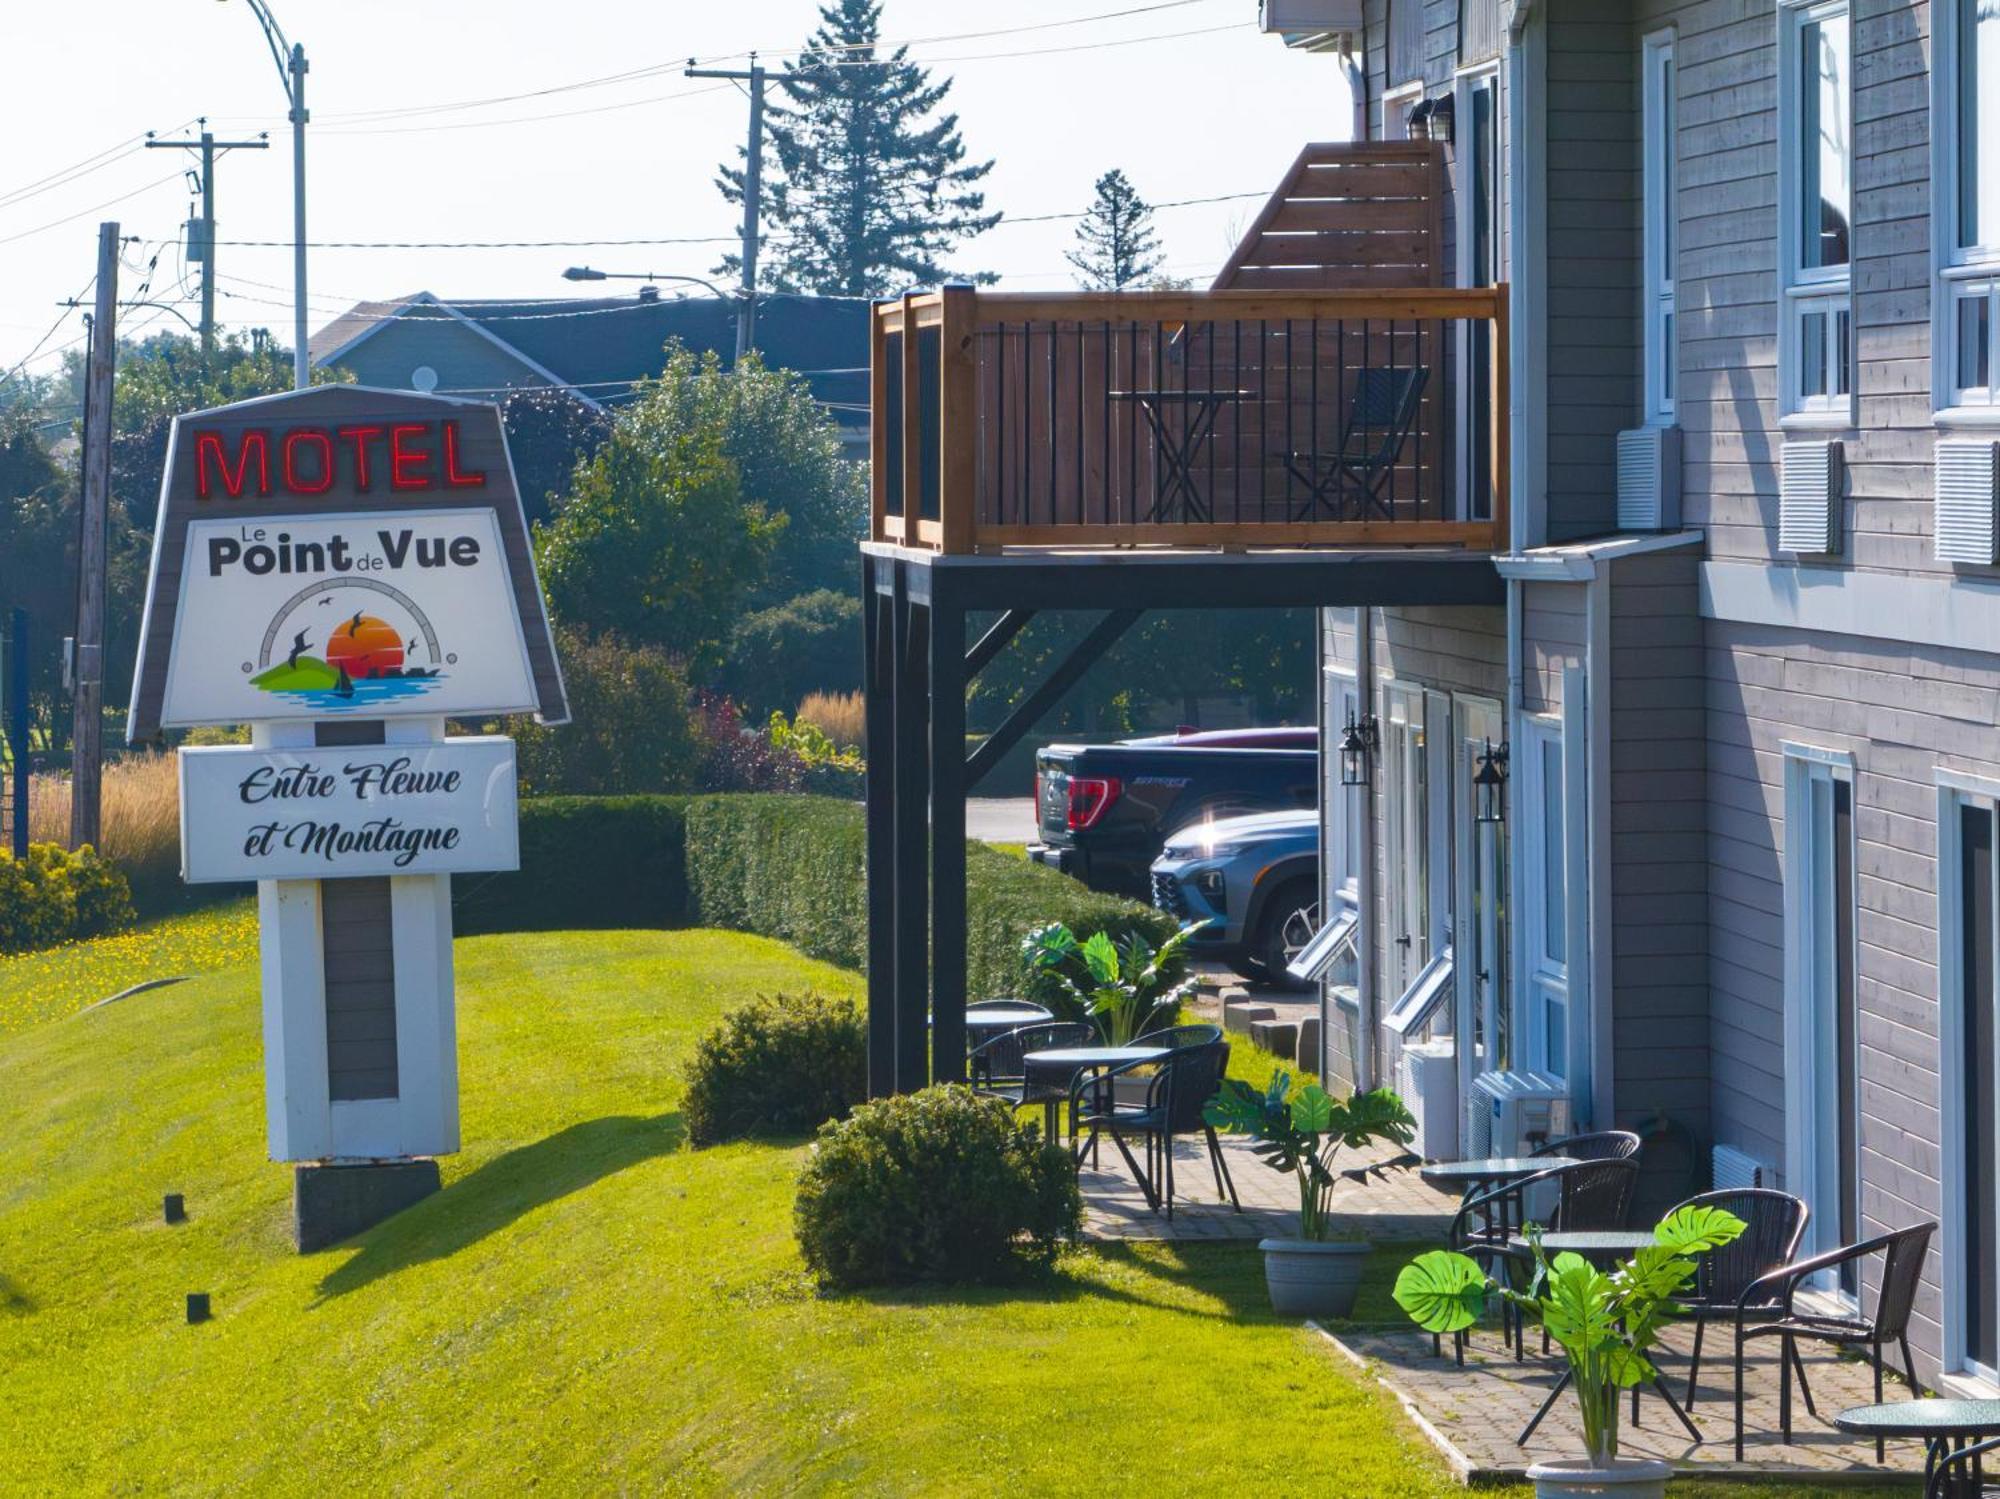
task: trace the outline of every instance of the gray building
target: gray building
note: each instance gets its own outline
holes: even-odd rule
[[[1327,755],[1327,910],[1365,911],[1333,975],[1328,1067],[1337,1075],[1399,1081],[1428,1101],[1431,1141],[1497,1149],[1552,1125],[1635,1127],[1648,1137],[1646,1198],[1662,1205],[1714,1180],[1785,1186],[1811,1203],[1810,1248],[1936,1219],[1914,1341],[1926,1381],[1992,1395],[2000,1378],[2000,1141],[1995,964],[2000,816],[2000,601],[1994,328],[2000,309],[2000,11],[1974,0],[1267,0],[1265,24],[1302,52],[1299,84],[1345,64],[1357,88],[1357,137],[1441,141],[1448,175],[1446,282],[1507,284],[1512,328],[1507,432],[1513,499],[1503,607],[1332,609],[1324,612],[1327,734],[1375,728],[1379,746],[1356,786]],[[1487,442],[1480,403],[1461,400],[1453,420],[1461,452]],[[1504,820],[1480,820],[1478,777],[1505,773]]]

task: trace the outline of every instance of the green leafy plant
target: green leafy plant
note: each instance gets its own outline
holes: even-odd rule
[[[726,1015],[721,1024],[698,1042],[686,1074],[687,1089],[682,1108],[689,1139],[699,1146],[750,1136],[802,1134],[845,1115],[866,1093],[866,1032],[853,1002],[810,994],[761,998]]]
[[[131,926],[134,916],[127,880],[117,867],[86,845],[72,852],[53,842],[31,843],[23,861],[0,853],[0,952],[15,952],[104,935]]]
[[[1192,985],[1186,980],[1185,946],[1206,923],[1187,923],[1156,948],[1140,930],[1128,930],[1116,936],[1101,930],[1080,941],[1068,925],[1058,922],[1037,928],[1024,939],[1023,952],[1029,968],[1052,975],[1074,1009],[1094,1020],[1108,1045],[1129,1045],[1163,1014],[1176,1011]]]
[[[1280,1070],[1263,1091],[1239,1079],[1227,1079],[1203,1112],[1207,1122],[1219,1129],[1251,1135],[1253,1153],[1269,1168],[1294,1175],[1300,1197],[1300,1238],[1318,1242],[1330,1239],[1330,1196],[1340,1180],[1332,1164],[1341,1148],[1358,1149],[1383,1140],[1406,1146],[1414,1137],[1416,1122],[1398,1095],[1384,1088],[1336,1099],[1314,1082],[1293,1093],[1291,1076]]]
[[[918,1281],[1005,1281],[1026,1269],[1047,1265],[1080,1228],[1082,1207],[1074,1162],[1064,1147],[1019,1124],[1004,1102],[980,1097],[961,1085],[941,1085],[860,1105],[846,1118],[824,1126],[801,1174],[793,1221],[804,1261],[825,1283],[846,1288]]]
[[[1527,1291],[1517,1291],[1494,1280],[1470,1256],[1440,1249],[1417,1257],[1400,1272],[1392,1295],[1419,1326],[1436,1334],[1456,1333],[1476,1324],[1496,1294],[1542,1324],[1563,1349],[1571,1370],[1590,1462],[1602,1468],[1617,1458],[1619,1393],[1654,1378],[1656,1370],[1647,1355],[1662,1325],[1681,1309],[1675,1300],[1696,1273],[1699,1255],[1732,1242],[1747,1229],[1742,1219],[1714,1207],[1696,1206],[1677,1209],[1654,1228],[1654,1242],[1607,1272],[1574,1253],[1545,1256],[1539,1227],[1530,1224],[1527,1235],[1535,1269]]]

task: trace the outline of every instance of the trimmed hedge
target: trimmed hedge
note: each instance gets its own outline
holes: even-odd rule
[[[814,957],[859,970],[867,965],[864,809],[839,799],[772,793],[703,796],[533,797],[520,804],[521,871],[455,880],[455,928],[461,934],[569,928],[706,926],[779,938]],[[1156,946],[1175,931],[1174,920],[1153,908],[1095,892],[1064,875],[977,843],[968,847],[968,998],[1016,996],[1033,982],[1023,971],[1020,942],[1036,926],[1061,920],[1083,940],[1098,930],[1142,930]]]
[[[688,924],[684,840],[687,797],[633,795],[612,797],[557,797],[524,799],[519,810],[521,869],[517,872],[454,879],[454,929],[464,935],[505,931],[613,927],[658,928]]]
[[[695,798],[687,809],[687,872],[690,917],[704,925],[748,931],[784,940],[809,955],[858,970],[866,967],[865,830],[862,808],[851,803],[815,797],[742,795]],[[1018,995],[1024,982],[1020,942],[1037,925],[1062,920],[1082,939],[1099,930],[1140,928],[1157,945],[1177,929],[1170,917],[1150,907],[1095,892],[1063,875],[975,843],[967,851],[968,915],[968,999]]]

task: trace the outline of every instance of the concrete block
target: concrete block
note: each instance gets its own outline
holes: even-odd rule
[[[1240,999],[1232,1001],[1226,1000],[1223,1007],[1224,1027],[1226,1031],[1247,1034],[1255,1022],[1273,1020],[1277,1012],[1269,1005]]]
[[[1323,1072],[1323,1059],[1321,1055],[1321,1021],[1317,1013],[1303,1018],[1299,1023],[1296,1053],[1296,1065],[1317,1075]]]
[[[333,1245],[379,1223],[440,1189],[439,1169],[436,1160],[415,1160],[369,1165],[301,1165],[294,1169],[294,1240],[300,1253],[309,1253]]]
[[[1295,1021],[1271,1019],[1253,1021],[1249,1029],[1250,1039],[1289,1065],[1295,1065],[1299,1027]]]

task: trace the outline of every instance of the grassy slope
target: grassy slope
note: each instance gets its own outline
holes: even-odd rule
[[[1053,1283],[1013,1292],[953,1291],[819,1299],[803,1279],[787,1228],[797,1146],[745,1145],[692,1153],[678,1137],[676,1071],[698,1031],[748,993],[808,986],[852,993],[859,980],[760,939],[709,932],[483,937],[459,944],[465,1153],[446,1162],[446,1191],[349,1245],[305,1259],[288,1251],[286,1172],[263,1159],[255,970],[236,969],[0,1039],[0,1126],[11,1168],[0,1175],[0,1349],[8,1455],[0,1485],[23,1492],[123,1489],[278,1492],[576,1492],[991,1492],[1000,1476],[1014,1492],[1197,1493],[1247,1480],[1268,1490],[1390,1496],[1445,1493],[1443,1472],[1388,1403],[1304,1332],[1268,1317],[1255,1251],[1234,1245],[1072,1255]],[[158,1224],[159,1195],[186,1191],[193,1221],[172,1230]],[[183,1326],[182,1294],[211,1291],[218,1320]]]
[[[257,962],[257,916],[253,901],[238,901],[147,922],[117,936],[0,956],[0,1037],[77,1011],[139,982],[159,977],[205,973]]]

